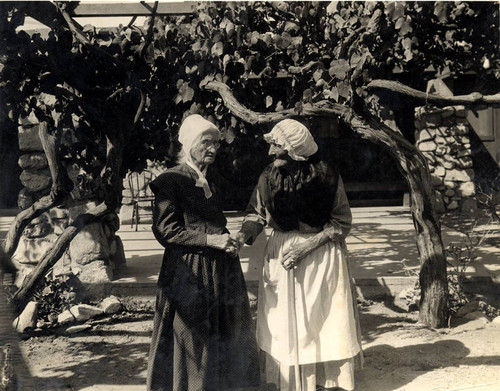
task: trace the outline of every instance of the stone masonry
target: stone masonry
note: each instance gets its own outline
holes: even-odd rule
[[[420,107],[416,109],[416,145],[428,161],[431,175],[431,184],[436,192],[438,209],[442,212],[459,209],[466,210],[475,208],[475,195],[474,174],[471,146],[469,135],[470,126],[466,118],[466,110],[462,105],[453,107],[437,108]]]
[[[69,248],[54,268],[54,275],[74,273],[82,282],[89,284],[95,292],[90,292],[97,294],[103,283],[112,280],[115,272],[126,265],[122,241],[115,233],[119,228],[118,216],[116,215],[106,221],[91,224],[83,228],[72,241]],[[87,199],[87,195],[79,191],[77,184],[78,169],[69,167],[68,172],[75,185],[75,189],[71,196],[71,205],[67,208],[53,208],[31,222],[24,231],[13,258],[20,269],[17,285],[21,284],[23,278],[30,273],[68,225],[81,213],[94,207],[95,203]],[[20,157],[18,162],[22,170],[20,177],[23,187],[18,196],[18,207],[23,210],[29,207],[42,197],[49,194],[52,183],[47,161],[38,132],[38,122],[35,116],[20,119],[19,134]]]

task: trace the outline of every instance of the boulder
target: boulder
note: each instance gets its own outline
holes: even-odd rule
[[[48,167],[48,162],[45,153],[30,153],[28,154],[21,155],[18,161],[19,166],[23,169],[27,169],[38,170],[43,169]]]
[[[53,235],[49,235],[41,238],[36,238],[30,239],[23,236],[20,240],[17,247],[13,257],[16,261],[22,264],[27,264],[36,265],[42,258],[52,247],[54,239]]]
[[[87,324],[82,324],[84,325],[79,325],[71,326],[66,329],[66,333],[69,334],[75,334],[92,328],[92,326]]]
[[[103,310],[95,306],[90,305],[86,304],[79,304],[73,306],[68,310],[72,315],[76,321],[85,321],[96,316],[103,314]]]
[[[433,141],[426,141],[418,144],[418,147],[420,151],[424,152],[428,152],[435,151],[437,146],[435,142]]]
[[[467,170],[450,170],[446,172],[445,181],[470,182],[474,179],[474,171],[469,169]]]
[[[86,226],[78,233],[70,244],[69,251],[71,259],[78,264],[85,265],[97,260],[109,259],[109,246],[107,241],[101,223],[94,223]]]
[[[32,126],[25,127],[21,126],[18,128],[19,134],[18,138],[19,140],[19,151],[43,151],[43,147],[40,139],[38,133],[38,126],[36,125]]]
[[[114,296],[110,296],[106,298],[105,298],[101,304],[102,310],[103,308],[104,313],[109,314],[111,314],[119,312],[122,308],[122,304],[118,298]]]
[[[73,313],[69,310],[66,310],[64,311],[58,315],[57,322],[62,325],[72,323],[76,321],[76,318]]]
[[[463,197],[471,197],[475,195],[476,194],[474,182],[464,182],[459,185],[458,192],[458,194]]]
[[[20,180],[24,187],[28,189],[31,192],[38,192],[51,187],[52,181],[49,170],[43,170],[23,170],[20,176]]]
[[[14,320],[13,325],[14,328],[17,332],[22,333],[29,328],[36,328],[37,324],[38,303],[34,301],[30,301],[26,306],[22,313]]]
[[[460,307],[454,315],[457,319],[463,317],[468,314],[480,310],[480,303],[477,301],[472,301]]]

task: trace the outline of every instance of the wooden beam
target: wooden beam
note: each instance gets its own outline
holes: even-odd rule
[[[126,16],[150,16],[154,7],[154,2],[137,2],[135,3],[80,3],[76,8],[72,16],[75,17],[87,17]],[[159,2],[156,14],[159,15],[175,15],[190,14],[195,11],[198,3],[195,1],[185,1],[183,2]]]

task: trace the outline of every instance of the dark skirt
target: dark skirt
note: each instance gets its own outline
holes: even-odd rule
[[[246,287],[238,258],[229,257],[222,251],[207,249],[187,253],[174,248],[166,250],[158,283],[156,309],[148,368],[147,391],[212,391],[244,387],[258,386],[260,382],[258,356],[254,330],[251,317]]]

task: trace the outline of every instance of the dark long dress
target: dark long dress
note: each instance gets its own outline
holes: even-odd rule
[[[182,164],[167,171],[152,182],[151,186],[156,198],[154,214],[153,231],[157,239],[165,248],[164,256],[158,282],[156,309],[149,361],[147,387],[148,391],[178,391],[223,390],[232,388],[256,386],[260,383],[256,340],[253,331],[246,287],[238,257],[229,257],[224,251],[206,247],[206,235],[228,233],[222,207],[219,176],[209,168],[207,176],[213,195],[206,200],[202,187],[195,187],[197,175],[188,165]]]

